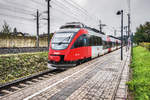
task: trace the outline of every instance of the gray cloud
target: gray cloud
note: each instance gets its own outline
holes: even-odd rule
[[[80,21],[90,26],[95,27],[98,29],[99,20],[101,20],[104,24],[108,25],[104,28],[104,32],[108,34],[113,34],[113,27],[119,30],[118,27],[120,27],[120,16],[117,16],[116,13],[118,10],[122,9],[126,12],[127,12],[127,0],[71,0],[73,1],[67,0],[52,0],[51,3],[52,8],[51,9],[51,32],[53,32],[57,30],[60,26],[67,22],[74,21]],[[18,30],[23,32],[27,32],[31,34],[36,35],[36,20],[32,20],[34,19],[33,13],[34,15],[36,14],[36,10],[39,9],[40,13],[42,13],[42,14],[41,18],[45,18],[48,16],[42,12],[47,11],[47,3],[43,0],[0,0],[0,30],[1,28],[4,20],[8,22],[8,24],[12,27],[17,27]],[[131,0],[131,5],[132,25],[132,30],[135,31],[136,27],[140,24],[145,22],[146,21],[150,21],[150,14],[148,10],[150,9],[150,5],[149,7],[150,1],[148,0]],[[44,31],[46,34],[47,30],[47,21],[41,20],[40,23],[40,33],[41,35]],[[127,17],[125,12],[124,18],[124,22],[126,26],[127,24]],[[118,36],[121,33],[117,32]],[[81,7],[77,6],[80,5]]]

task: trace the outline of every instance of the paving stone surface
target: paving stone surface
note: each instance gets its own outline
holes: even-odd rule
[[[126,83],[128,80],[129,68],[128,66],[130,62],[130,51],[128,52],[124,52],[124,59],[122,62],[120,59],[120,50],[118,50],[98,58],[78,66],[74,68],[72,68],[59,74],[53,76],[52,75],[50,79],[47,78],[43,80],[39,83],[37,83],[26,88],[18,91],[15,93],[11,94],[8,96],[1,98],[0,99],[3,100],[125,100],[127,97],[127,88]]]

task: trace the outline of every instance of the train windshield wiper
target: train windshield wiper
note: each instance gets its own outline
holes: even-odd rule
[[[62,44],[64,40],[69,39],[72,37],[70,36],[68,37],[67,37],[57,44],[60,45]]]

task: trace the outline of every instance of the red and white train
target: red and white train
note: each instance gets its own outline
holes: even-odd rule
[[[50,43],[48,58],[49,59],[48,64],[48,66],[52,66],[58,68],[68,68],[71,66],[76,66],[76,65],[81,63],[82,62],[87,61],[94,58],[117,49],[120,48],[120,44],[121,42],[119,39],[115,38],[102,34],[101,34],[95,29],[88,27],[87,27],[80,23],[78,23],[72,22],[74,23],[69,23],[61,27],[59,31],[58,31],[54,34],[52,39]]]

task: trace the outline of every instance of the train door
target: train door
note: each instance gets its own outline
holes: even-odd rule
[[[84,49],[83,47],[84,51],[85,58],[89,58],[91,55],[90,56],[91,52],[89,45],[88,35],[86,34],[85,33],[82,37],[84,45]]]
[[[76,59],[83,59],[87,58],[88,54],[87,41],[86,35],[84,34],[78,37],[78,38],[74,44],[75,51],[75,55]]]

